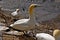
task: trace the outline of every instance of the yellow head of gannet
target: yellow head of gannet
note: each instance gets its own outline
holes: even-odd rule
[[[59,29],[55,29],[53,33],[53,36],[59,36],[60,34],[60,30]]]
[[[29,12],[31,16],[33,12],[33,9],[37,7],[41,7],[41,5],[37,4],[31,4],[29,7]]]
[[[55,29],[53,32],[53,36],[54,36],[56,40],[60,40],[60,30],[59,29]]]

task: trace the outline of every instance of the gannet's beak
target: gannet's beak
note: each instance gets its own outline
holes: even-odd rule
[[[33,6],[36,7],[43,7],[43,6],[36,4],[38,5]]]
[[[39,5],[36,7],[44,7],[40,5]]]

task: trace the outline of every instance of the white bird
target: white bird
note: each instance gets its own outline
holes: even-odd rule
[[[59,29],[55,29],[53,33],[53,37],[54,36],[56,40],[60,40],[60,30]]]
[[[49,34],[45,33],[37,33],[36,36],[37,40],[55,40],[55,38]]]
[[[3,31],[9,29],[9,28],[4,25],[6,24],[0,23],[0,31]]]
[[[9,29],[9,28],[4,26],[0,26],[0,31],[3,31]]]
[[[22,32],[14,31],[11,31],[7,32],[3,32],[7,34],[18,35],[23,35],[25,33]]]
[[[25,19],[22,19],[18,20],[9,26],[11,26],[13,28],[20,30],[29,30],[34,28],[36,24],[38,27],[39,25],[36,21],[33,13],[33,9],[37,7],[41,7],[41,5],[35,4],[31,4],[29,7],[29,11],[28,9],[29,14],[29,18]]]
[[[19,9],[16,9],[16,11],[12,12],[11,15],[14,16],[18,15]]]

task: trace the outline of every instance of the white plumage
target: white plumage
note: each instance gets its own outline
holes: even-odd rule
[[[36,36],[37,40],[55,40],[55,38],[49,34],[45,33],[37,33]]]
[[[23,35],[25,33],[22,32],[14,31],[10,31],[8,32],[4,32],[7,34],[18,35]]]
[[[6,32],[4,33],[11,34],[18,34],[18,31],[8,31],[10,32]]]
[[[9,28],[4,26],[0,26],[0,31],[3,31],[9,29]]]
[[[18,15],[19,9],[16,9],[16,11],[12,12],[11,15],[14,16]]]
[[[23,30],[29,30],[34,28],[36,24],[38,24],[36,21],[33,13],[33,9],[36,7],[40,7],[40,5],[36,4],[31,4],[29,7],[29,18],[27,19],[22,19],[18,20],[12,24],[10,26],[16,29]]]
[[[19,24],[27,23],[30,19],[22,19],[20,20],[19,20],[15,22],[14,23],[14,24],[9,25],[12,26]]]
[[[4,25],[6,24],[0,23],[0,31],[3,31],[9,29],[9,28]]]

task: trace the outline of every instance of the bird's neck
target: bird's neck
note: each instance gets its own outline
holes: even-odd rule
[[[29,18],[32,19],[34,18],[33,9],[35,9],[31,6],[30,6],[28,11],[29,13]]]
[[[29,19],[32,21],[36,20],[35,19],[34,8],[31,6],[30,6],[28,11],[29,13]]]
[[[14,12],[19,12],[17,10]]]
[[[33,14],[31,15],[29,15],[30,20],[35,19],[35,15]]]
[[[29,13],[29,17],[31,24],[33,22],[34,24],[35,18],[34,12],[31,16]]]
[[[29,10],[28,11],[30,16],[33,15],[33,10],[34,8],[33,7],[29,7]]]

